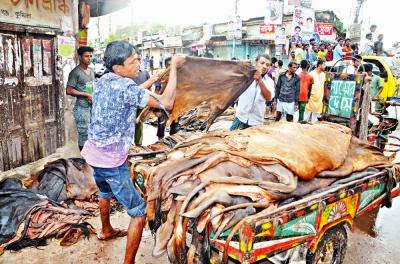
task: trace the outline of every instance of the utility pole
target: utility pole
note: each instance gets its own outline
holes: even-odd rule
[[[360,15],[360,11],[362,6],[365,1],[366,0],[357,0],[357,4],[355,12],[354,23],[358,23],[359,15]]]
[[[101,37],[100,28],[100,17],[101,16],[97,17],[97,24],[98,38],[96,48],[98,50],[100,50]]]
[[[134,44],[134,40],[135,36],[133,35],[134,21],[134,0],[130,0],[130,30],[128,31],[130,35],[129,38],[130,39],[132,44]]]
[[[237,22],[238,8],[238,1],[240,0],[235,0],[235,5],[233,22],[234,27],[233,38],[232,55],[231,58],[235,57],[236,40],[236,35],[237,27],[236,29],[237,24],[238,20]]]

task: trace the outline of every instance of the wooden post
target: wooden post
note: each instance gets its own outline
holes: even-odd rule
[[[370,82],[366,81],[363,87],[364,93],[364,95],[362,99],[361,111],[360,122],[360,128],[358,137],[362,140],[367,140],[368,130],[368,118],[370,106]]]

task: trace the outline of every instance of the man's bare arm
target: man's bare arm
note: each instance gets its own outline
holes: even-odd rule
[[[66,94],[71,96],[78,97],[87,97],[85,98],[91,99],[92,97],[93,96],[86,92],[84,92],[78,91],[78,90],[71,86],[67,85],[66,90]]]

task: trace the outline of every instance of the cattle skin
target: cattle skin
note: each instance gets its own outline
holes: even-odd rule
[[[172,111],[168,119],[167,126],[182,114],[187,111],[191,110],[205,102],[210,106],[210,113],[207,119],[207,131],[215,119],[227,109],[250,85],[254,81],[253,76],[256,70],[248,61],[238,61],[220,60],[186,56],[185,61],[177,70],[177,76],[176,97]],[[168,82],[169,74],[169,68],[162,75],[160,82],[163,90]]]

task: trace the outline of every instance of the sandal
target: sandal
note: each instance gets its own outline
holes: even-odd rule
[[[103,237],[102,234],[101,234],[97,236],[99,240],[104,240],[104,241],[120,237],[123,237],[127,235],[127,230],[125,230],[115,229],[116,232],[110,236],[108,237]]]

